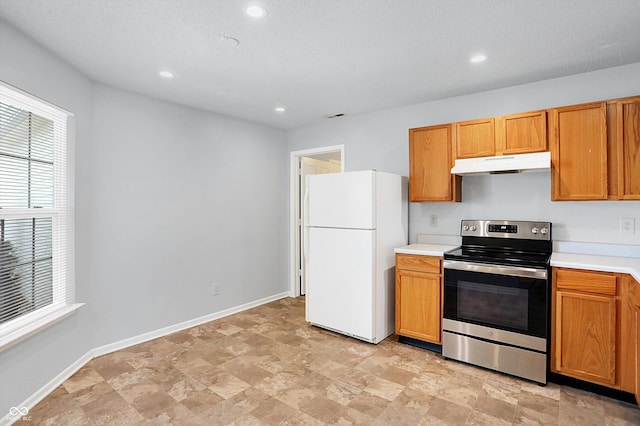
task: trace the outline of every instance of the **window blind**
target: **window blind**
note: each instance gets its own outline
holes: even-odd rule
[[[67,172],[67,125],[69,113],[5,84],[0,83],[0,338],[5,335],[71,302],[72,289],[68,277],[67,198],[66,194]]]

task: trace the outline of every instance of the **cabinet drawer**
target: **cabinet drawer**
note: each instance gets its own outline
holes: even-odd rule
[[[437,274],[440,274],[440,264],[441,258],[433,256],[414,255],[398,254],[396,256],[396,268],[400,270],[405,270],[418,271]]]
[[[557,289],[582,291],[587,292],[615,296],[616,292],[617,277],[610,273],[605,273],[565,269],[557,269],[555,275]]]

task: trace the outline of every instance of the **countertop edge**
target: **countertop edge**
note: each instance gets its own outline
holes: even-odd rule
[[[631,275],[636,281],[640,283],[640,258],[606,256],[587,254],[565,253],[560,253],[554,252],[551,257],[551,267],[560,267],[600,271],[605,272],[610,272],[625,273]]]

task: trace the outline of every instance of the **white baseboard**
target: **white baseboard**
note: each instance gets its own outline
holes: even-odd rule
[[[26,408],[30,410],[38,403],[90,361],[93,360],[92,351],[89,351],[76,361],[66,368],[23,402],[15,407],[11,408],[18,408],[22,409]],[[11,416],[11,411],[2,418],[0,418],[0,425],[10,425],[17,421],[22,417],[20,414]]]
[[[273,301],[282,299],[291,296],[289,291],[261,299],[193,319],[119,341],[92,349],[65,369],[36,392],[16,407],[21,409],[26,408],[30,410],[38,403],[90,361],[97,357],[120,350],[161,337],[215,320],[262,305]],[[20,414],[14,415],[7,413],[4,417],[0,417],[0,425],[11,425],[22,417]]]
[[[284,292],[272,296],[227,309],[166,327],[136,336],[106,345],[94,348],[92,352],[93,358],[117,351],[123,349],[161,337],[215,320],[277,300],[287,297],[289,297],[289,292]]]

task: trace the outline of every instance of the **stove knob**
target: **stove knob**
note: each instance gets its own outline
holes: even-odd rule
[[[476,231],[477,229],[476,225],[471,225],[470,228],[471,231]]]
[[[542,229],[541,227],[540,233],[544,235],[548,233],[548,228],[544,227]]]
[[[464,225],[463,227],[463,231],[467,231],[469,230],[469,226],[468,225]]]
[[[531,230],[532,234],[537,234],[539,230],[537,227],[533,227]]]

